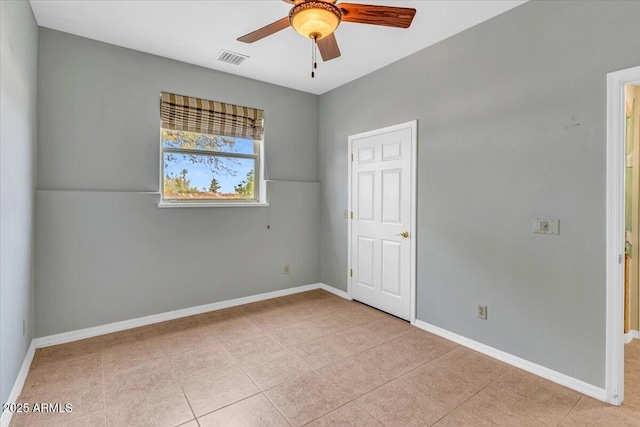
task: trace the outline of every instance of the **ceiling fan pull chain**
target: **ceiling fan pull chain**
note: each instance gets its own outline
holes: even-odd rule
[[[317,69],[317,38],[314,38],[314,50],[313,57],[314,65],[314,69]]]
[[[315,78],[315,73],[314,71],[316,67],[315,66],[315,39],[312,38],[312,53],[311,57],[312,63],[312,68],[311,77],[314,78]]]
[[[318,68],[318,64],[316,61],[316,51],[318,47],[318,38],[316,37],[311,37],[311,77],[312,79],[316,77],[315,69]]]

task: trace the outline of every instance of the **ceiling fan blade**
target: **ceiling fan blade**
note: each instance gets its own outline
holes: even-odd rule
[[[289,18],[286,17],[263,27],[257,30],[247,34],[237,39],[239,41],[247,43],[252,43],[273,34],[286,28],[290,26]]]
[[[341,3],[337,5],[343,13],[342,21],[402,28],[408,28],[411,24],[417,9],[409,8],[359,4]]]
[[[325,62],[336,58],[342,55],[341,54],[334,34],[335,33],[331,33],[331,34],[317,41],[318,47],[323,60]]]

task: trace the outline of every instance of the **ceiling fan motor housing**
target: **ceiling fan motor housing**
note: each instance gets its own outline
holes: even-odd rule
[[[292,27],[299,33],[305,37],[310,38],[315,40],[319,40],[333,33],[339,24],[342,18],[342,13],[340,9],[331,2],[323,1],[305,1],[295,5],[289,12],[289,20]]]

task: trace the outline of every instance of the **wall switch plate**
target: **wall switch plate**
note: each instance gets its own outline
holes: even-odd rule
[[[478,318],[486,320],[487,318],[487,306],[485,305],[478,305]]]
[[[536,234],[559,235],[559,220],[555,220],[543,218],[532,218],[532,232]]]
[[[289,266],[287,265],[285,265],[283,269],[283,274],[289,274]]]

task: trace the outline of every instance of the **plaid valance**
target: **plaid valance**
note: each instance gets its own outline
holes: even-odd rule
[[[178,95],[162,92],[160,104],[160,115],[162,128],[167,129],[202,133],[233,137],[261,140],[263,133],[263,110]]]

